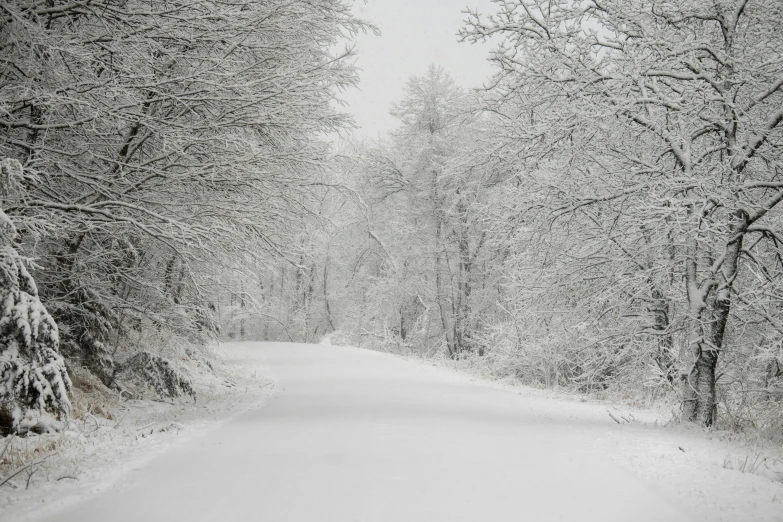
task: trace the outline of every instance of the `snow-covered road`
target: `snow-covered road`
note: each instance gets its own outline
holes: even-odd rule
[[[58,522],[157,521],[379,522],[496,521],[680,521],[688,518],[660,492],[612,462],[593,442],[618,426],[607,416],[578,408],[546,408],[548,400],[473,383],[450,372],[364,350],[324,345],[241,343],[226,347],[277,380],[278,396],[263,406],[246,412],[199,437],[193,438],[119,480],[114,487],[45,519]]]

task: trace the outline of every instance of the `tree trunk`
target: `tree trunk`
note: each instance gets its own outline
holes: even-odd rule
[[[724,250],[723,260],[713,279],[703,284],[701,288],[696,288],[695,271],[695,247],[692,250],[687,273],[689,290],[688,294],[694,321],[694,335],[691,345],[694,364],[685,379],[684,402],[683,410],[685,419],[710,427],[715,423],[717,415],[717,407],[715,379],[718,355],[723,345],[725,331],[731,311],[731,291],[738,272],[744,235],[749,225],[748,218],[744,212],[738,211],[734,216],[735,220],[730,228],[729,239]],[[705,314],[707,310],[707,297],[712,288],[716,288],[714,301],[709,314]]]
[[[655,361],[662,373],[670,384],[673,384],[675,380],[675,372],[674,368],[676,360],[673,351],[674,345],[672,333],[668,331],[670,327],[670,308],[669,303],[664,294],[654,286],[654,282],[650,282],[653,286],[652,293],[653,302],[652,306],[653,320],[653,330],[660,333],[657,334],[657,343],[658,347],[657,352],[654,357]]]
[[[329,331],[336,331],[333,322],[332,322],[330,305],[328,293],[328,279],[329,253],[329,249],[327,245],[327,249],[323,272],[323,288],[324,300],[326,316],[327,321],[331,330]]]
[[[468,325],[470,310],[470,302],[471,286],[470,282],[472,266],[472,260],[469,241],[467,235],[467,225],[464,218],[466,210],[460,204],[460,209],[462,224],[462,228],[458,242],[459,256],[459,274],[457,304],[455,313],[454,330],[454,338],[455,349],[457,356],[466,351],[470,350],[469,331]]]
[[[432,199],[434,206],[434,212],[436,224],[435,231],[435,272],[436,294],[436,301],[438,305],[442,328],[446,340],[448,353],[451,358],[456,358],[457,354],[454,335],[454,326],[449,324],[447,307],[444,301],[444,296],[442,276],[443,268],[443,242],[442,238],[443,232],[443,219],[439,189],[438,188],[438,175],[437,171],[431,170]]]
[[[438,250],[436,254],[436,298],[438,305],[442,327],[446,340],[449,356],[454,359],[457,355],[453,331],[449,326],[448,318],[443,295],[443,287],[441,274],[442,268],[442,253],[440,249],[440,245],[438,245]],[[438,235],[440,235],[440,223],[438,223]]]

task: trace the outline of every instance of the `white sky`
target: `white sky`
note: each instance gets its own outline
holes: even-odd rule
[[[357,65],[360,69],[361,82],[359,88],[343,93],[343,97],[360,128],[353,132],[356,137],[374,138],[395,128],[398,122],[388,114],[391,104],[401,99],[408,77],[425,74],[430,64],[440,65],[463,87],[480,87],[492,73],[492,68],[487,60],[492,44],[474,45],[459,42],[456,35],[465,17],[462,11],[469,7],[483,14],[495,13],[496,8],[490,0],[366,0],[355,0],[354,13],[360,18],[370,21],[382,31],[380,37],[373,34],[360,35],[356,42],[358,53]]]

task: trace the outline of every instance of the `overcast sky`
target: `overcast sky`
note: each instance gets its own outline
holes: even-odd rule
[[[490,0],[367,0],[355,0],[354,11],[356,15],[375,24],[383,33],[379,36],[369,34],[359,36],[356,44],[359,55],[356,64],[362,69],[359,89],[353,89],[343,95],[360,128],[354,132],[354,136],[372,138],[396,128],[396,120],[388,114],[390,105],[402,97],[407,79],[413,75],[424,75],[430,64],[442,65],[462,87],[477,87],[482,85],[493,71],[487,59],[491,45],[459,43],[456,35],[466,16],[461,13],[466,7],[477,8],[483,15],[496,10]]]

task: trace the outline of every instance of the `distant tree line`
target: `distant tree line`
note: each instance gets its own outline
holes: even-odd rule
[[[286,311],[285,324],[308,340],[336,330],[350,342],[467,360],[499,375],[515,375],[525,383],[634,397],[670,397],[681,402],[683,418],[706,425],[777,430],[783,425],[783,221],[783,33],[783,4],[773,0],[666,1],[628,0],[587,1],[502,0],[491,17],[469,12],[460,38],[468,42],[491,39],[499,45],[490,57],[497,70],[482,92],[464,92],[439,67],[409,81],[405,97],[392,109],[401,126],[388,140],[347,146],[333,168],[334,188],[322,196],[320,234],[306,234],[309,250],[298,265],[265,275],[267,281],[297,289],[268,308]],[[281,336],[282,327],[267,321],[273,335]]]

